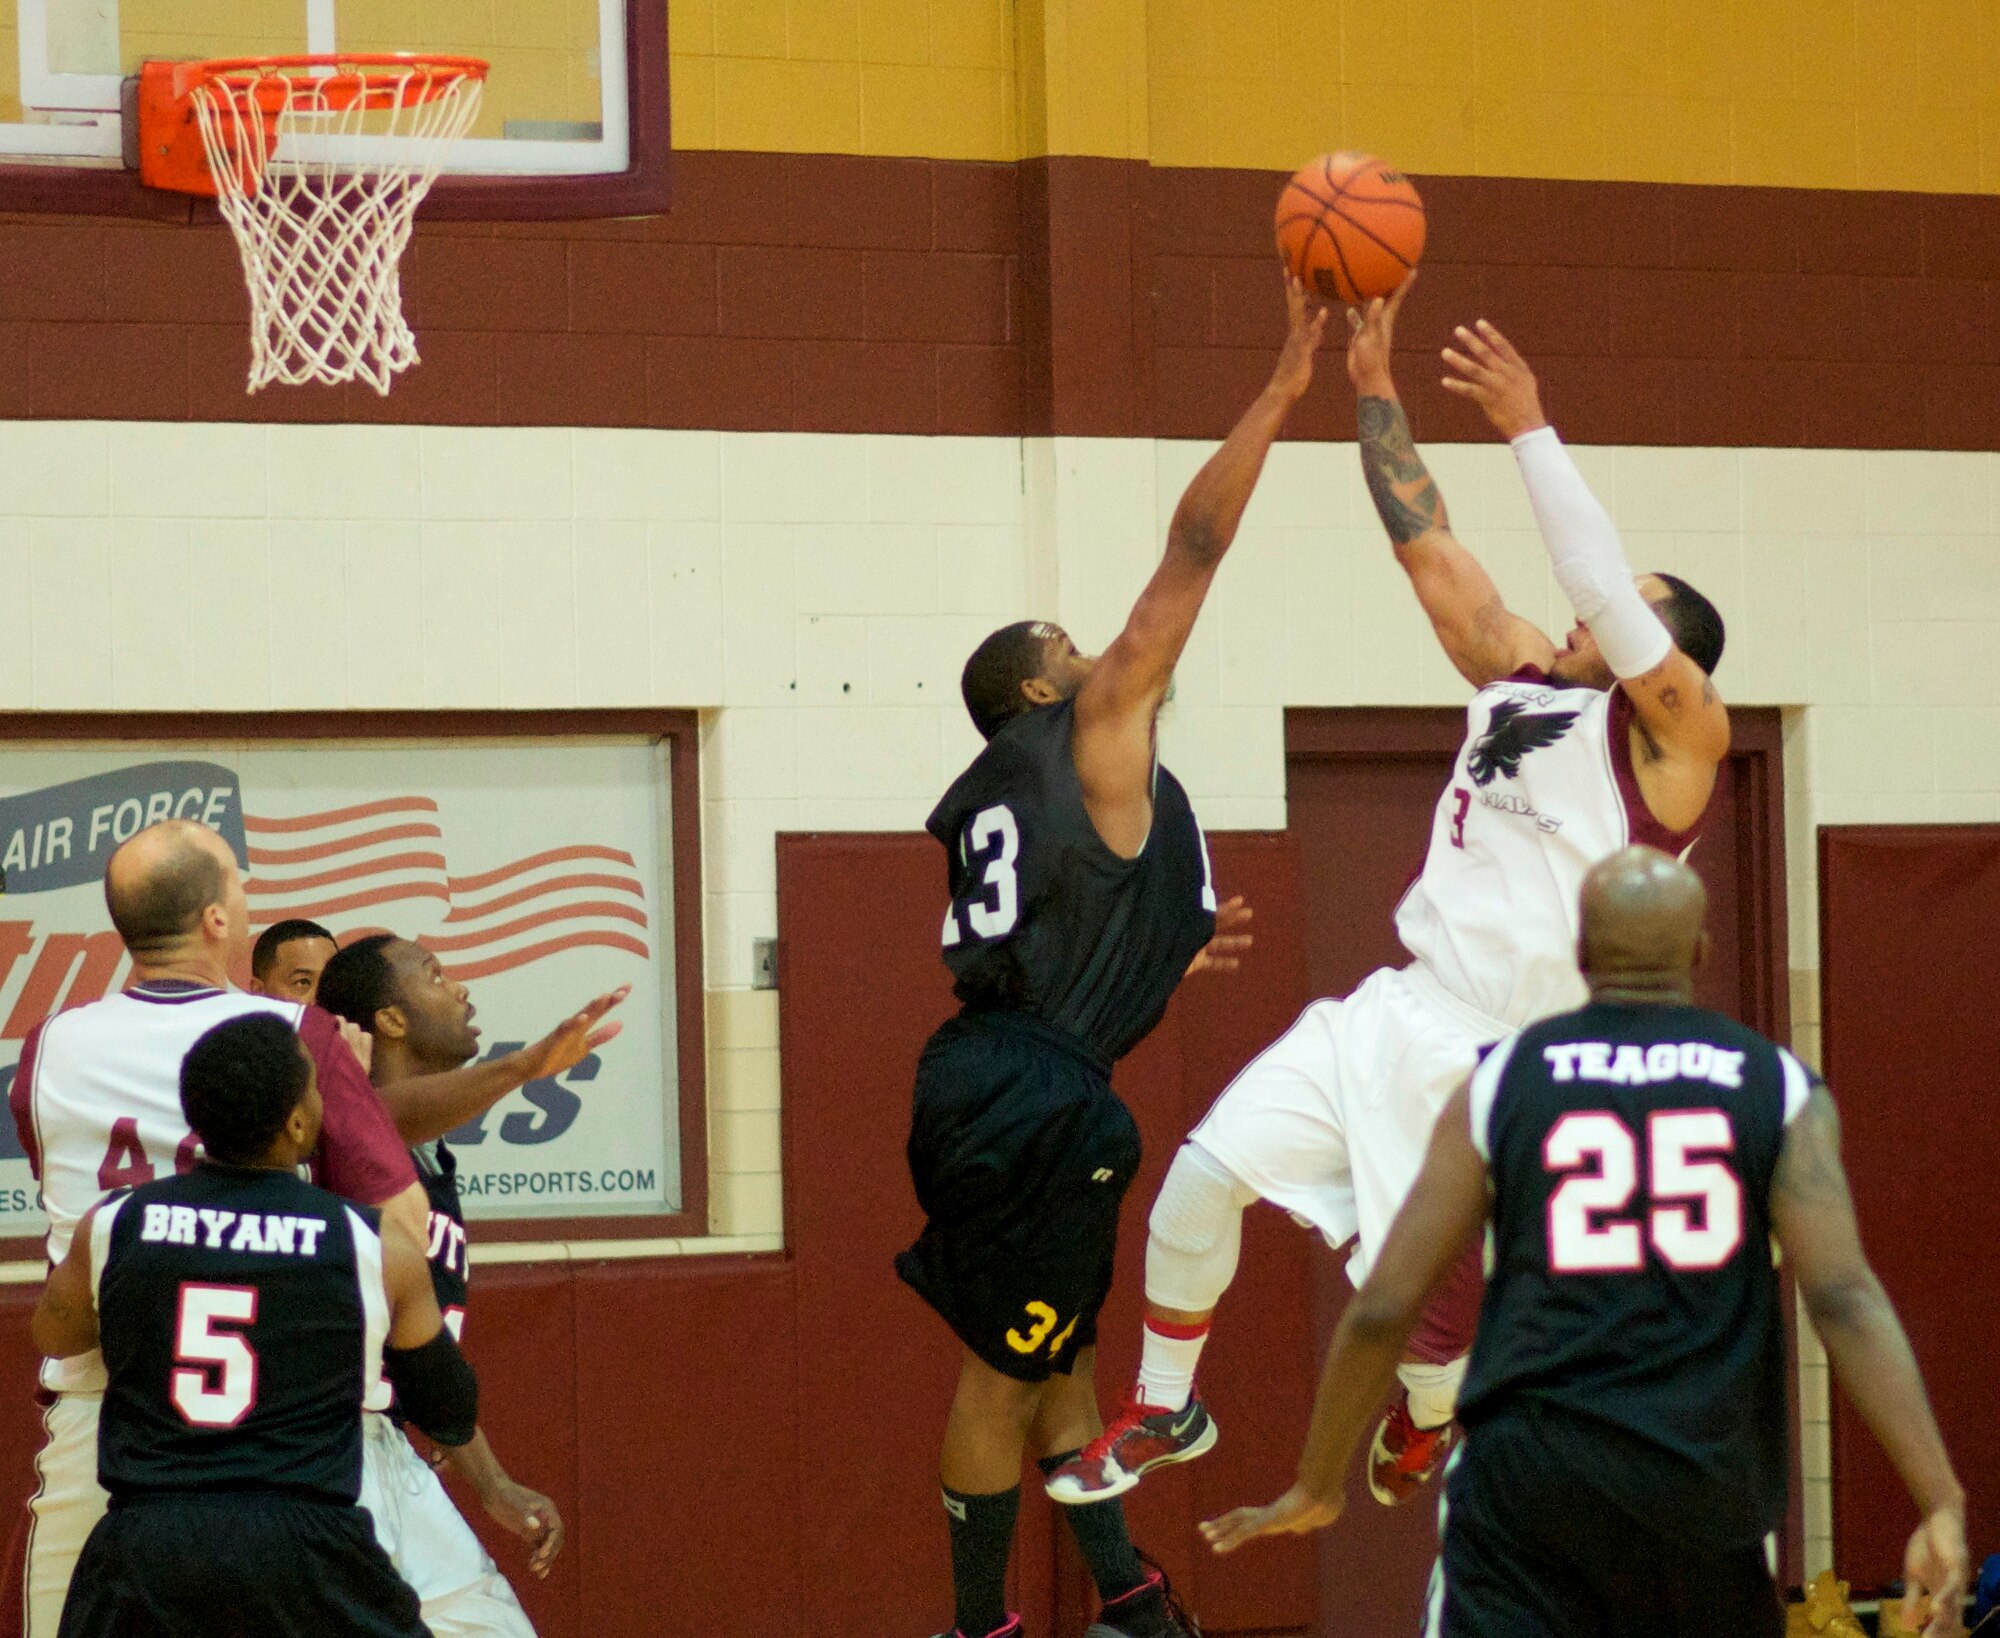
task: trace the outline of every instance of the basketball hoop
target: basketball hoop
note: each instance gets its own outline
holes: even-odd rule
[[[475,119],[488,63],[467,57],[353,54],[146,63],[137,85],[140,178],[150,185],[214,197],[238,244],[251,304],[251,394],[267,383],[366,381],[385,396],[394,375],[419,360],[415,340],[401,312],[399,265],[418,208],[448,151]]]

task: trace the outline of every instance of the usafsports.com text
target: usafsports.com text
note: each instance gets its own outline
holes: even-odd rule
[[[461,1193],[468,1196],[493,1196],[587,1194],[613,1195],[657,1192],[657,1173],[653,1168],[631,1169],[526,1171],[462,1174],[458,1182]]]

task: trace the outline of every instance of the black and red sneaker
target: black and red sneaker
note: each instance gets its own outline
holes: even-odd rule
[[[1202,1627],[1174,1593],[1170,1582],[1158,1562],[1141,1549],[1137,1553],[1148,1572],[1145,1583],[1102,1607],[1097,1621],[1087,1629],[1084,1638],[1203,1638]]]
[[[1156,1467],[1193,1459],[1215,1446],[1218,1429],[1198,1396],[1191,1395],[1187,1405],[1176,1411],[1143,1405],[1134,1392],[1107,1428],[1072,1459],[1046,1476],[1045,1487],[1052,1499],[1064,1505],[1084,1505],[1124,1494],[1136,1486],[1145,1473]]]
[[[1431,1479],[1458,1436],[1455,1421],[1434,1429],[1419,1429],[1411,1419],[1406,1393],[1394,1402],[1379,1424],[1371,1447],[1368,1474],[1369,1490],[1376,1501],[1385,1506],[1398,1506],[1412,1497]]]

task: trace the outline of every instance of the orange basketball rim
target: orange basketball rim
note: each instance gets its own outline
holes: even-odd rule
[[[251,303],[251,393],[268,382],[336,384],[361,378],[385,395],[394,374],[419,360],[414,340],[401,312],[399,266],[416,211],[449,151],[475,119],[489,64],[471,57],[360,53],[145,63],[129,91],[128,157],[147,186],[215,199],[238,244]]]

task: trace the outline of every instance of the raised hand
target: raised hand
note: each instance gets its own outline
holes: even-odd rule
[[[1285,283],[1288,318],[1288,335],[1272,377],[1271,386],[1294,402],[1303,395],[1310,383],[1315,355],[1322,341],[1327,321],[1327,309],[1312,302],[1302,281],[1287,273]]]
[[[529,1081],[559,1074],[581,1062],[592,1051],[616,1037],[622,1030],[622,1022],[601,1023],[604,1016],[629,996],[631,987],[627,985],[596,998],[541,1040],[524,1049]]]
[[[1218,1518],[1202,1522],[1199,1530],[1217,1554],[1227,1554],[1260,1536],[1309,1533],[1331,1524],[1341,1514],[1341,1500],[1324,1501],[1296,1485],[1270,1505],[1240,1507]]]
[[[1473,327],[1459,326],[1453,331],[1463,351],[1446,347],[1441,356],[1451,373],[1442,380],[1443,387],[1478,404],[1498,432],[1509,440],[1547,425],[1533,372],[1508,340],[1489,322],[1480,318]]]
[[[1394,327],[1401,305],[1418,276],[1413,270],[1389,297],[1371,299],[1363,308],[1347,308],[1346,316],[1350,335],[1346,359],[1349,377],[1358,394],[1393,398],[1392,359]]]
[[[1218,906],[1214,936],[1189,965],[1184,976],[1206,971],[1237,971],[1241,957],[1253,945],[1253,935],[1246,929],[1255,912],[1245,904],[1242,895],[1235,895]]]

